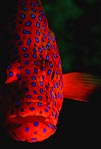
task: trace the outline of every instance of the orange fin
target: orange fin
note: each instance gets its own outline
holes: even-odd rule
[[[87,74],[85,73],[73,72],[71,73],[63,74],[64,86],[64,98],[68,98],[80,101],[84,101],[86,102],[88,101],[87,97],[100,85],[101,85],[101,80],[99,79],[98,79],[92,75]]]

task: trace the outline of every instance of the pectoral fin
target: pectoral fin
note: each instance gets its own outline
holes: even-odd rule
[[[76,100],[81,101],[87,102],[88,100],[87,96],[88,97],[100,84],[101,86],[101,80],[92,75],[86,74],[87,73],[72,72],[74,73],[63,74],[64,86],[64,98],[68,98]]]

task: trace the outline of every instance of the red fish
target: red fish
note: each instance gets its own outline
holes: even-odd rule
[[[15,27],[12,33],[12,37],[15,36],[15,38],[10,41],[12,53],[16,50],[14,62],[10,63],[7,67],[7,79],[5,83],[8,88],[10,93],[8,94],[6,102],[6,116],[4,125],[5,129],[10,136],[15,140],[19,141],[34,142],[39,142],[44,140],[48,138],[56,132],[59,114],[62,107],[63,101],[64,98],[68,98],[81,101],[87,101],[88,94],[89,96],[98,85],[96,81],[93,76],[87,74],[75,72],[66,74],[62,74],[61,58],[60,57],[58,48],[54,34],[49,28],[48,22],[42,6],[40,0],[19,0],[17,3],[17,9],[15,19]]]

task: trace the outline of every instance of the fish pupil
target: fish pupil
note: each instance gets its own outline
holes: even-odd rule
[[[47,97],[49,96],[45,95],[47,99],[49,98]]]
[[[51,80],[53,80],[55,74],[54,69],[51,76]]]

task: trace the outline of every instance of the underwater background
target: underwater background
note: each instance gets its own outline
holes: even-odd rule
[[[75,71],[84,72],[89,73],[101,77],[101,0],[41,0],[45,12],[51,29],[55,34],[57,43],[59,48],[60,56],[61,56],[63,73],[67,73]],[[62,147],[62,145],[66,145],[66,149],[67,148],[71,149],[74,144],[75,148],[84,146],[84,144],[87,149],[88,144],[94,146],[95,143],[96,149],[99,142],[101,141],[98,135],[100,135],[100,120],[101,106],[100,102],[101,96],[101,89],[97,89],[94,94],[89,97],[90,103],[82,103],[74,101],[68,99],[64,99],[63,107],[60,114],[57,132],[52,136],[48,139],[40,143],[29,144],[27,143],[16,142],[12,140],[3,134],[2,130],[0,135],[1,139],[0,143],[2,147],[0,148],[5,147],[6,144],[10,148],[20,147],[25,148],[31,149],[37,147],[43,148],[52,147],[57,148],[58,146]],[[7,63],[7,54],[9,53],[2,37],[6,36],[6,32],[4,33],[2,25],[2,21],[6,23],[7,17],[12,13],[12,9],[14,9],[14,4],[16,0],[10,0],[6,2],[4,1],[0,2],[0,43],[0,65],[1,69],[0,73],[3,80],[5,77],[5,75],[2,75],[4,71],[4,68]]]
[[[100,75],[101,61],[101,1],[99,0],[52,0],[48,1],[46,0],[42,0],[43,6],[47,16],[49,23],[50,28],[55,32],[55,34],[59,48],[60,53],[62,61],[63,73],[67,72],[76,71],[86,71],[86,72]]]

